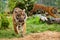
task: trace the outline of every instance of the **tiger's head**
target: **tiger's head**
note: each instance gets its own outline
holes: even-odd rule
[[[26,17],[25,9],[23,10],[19,8],[15,8],[13,12],[15,15],[15,21],[19,23],[17,24],[24,23],[26,19]]]
[[[53,7],[51,11],[52,13],[57,14],[57,8],[55,7]]]

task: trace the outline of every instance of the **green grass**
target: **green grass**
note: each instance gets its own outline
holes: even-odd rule
[[[37,17],[31,17],[29,18],[28,18],[26,23],[27,25],[26,30],[26,34],[32,33],[41,32],[49,30],[52,31],[56,31],[60,32],[60,24],[50,24],[50,25],[46,23],[42,23],[41,20],[39,23],[39,18]],[[16,35],[13,28],[12,16],[9,17],[11,18],[8,18],[10,25],[9,24],[9,29],[4,30],[0,30],[0,38],[8,38],[19,37],[19,35]]]

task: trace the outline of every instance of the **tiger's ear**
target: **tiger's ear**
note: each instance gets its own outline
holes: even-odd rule
[[[25,12],[25,9],[22,10]]]

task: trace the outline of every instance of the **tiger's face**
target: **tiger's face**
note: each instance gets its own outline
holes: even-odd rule
[[[51,13],[57,14],[57,12],[58,12],[56,7],[53,7],[51,11],[53,12]]]
[[[14,10],[15,18],[15,22],[16,20],[17,24],[19,24],[19,25],[24,23],[26,19],[26,16],[25,9],[23,10],[19,8],[15,8]]]

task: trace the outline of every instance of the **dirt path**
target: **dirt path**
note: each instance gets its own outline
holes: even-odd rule
[[[1,40],[60,40],[60,32],[56,32],[46,31],[47,32],[35,33],[31,34],[26,36],[22,38],[17,38],[5,39],[0,39]]]

